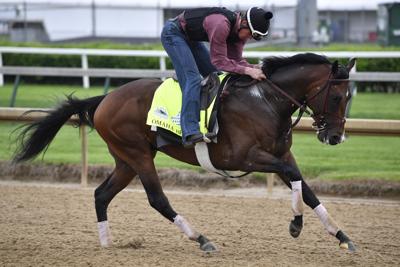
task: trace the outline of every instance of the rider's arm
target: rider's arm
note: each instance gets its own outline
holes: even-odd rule
[[[214,66],[219,70],[241,74],[246,74],[246,67],[250,66],[244,66],[234,59],[228,57],[228,52],[231,53],[228,49],[228,44],[227,46],[226,40],[229,35],[230,31],[230,23],[226,17],[221,14],[213,14],[208,16],[204,19],[203,26],[206,31],[207,32],[210,44],[210,51],[211,61]]]
[[[238,41],[236,42],[227,44],[228,49],[227,50],[228,54],[228,58],[229,58],[236,61],[236,64],[238,64],[245,67],[249,67],[253,68],[256,67],[252,64],[248,63],[248,61],[242,56],[245,43],[242,41]]]

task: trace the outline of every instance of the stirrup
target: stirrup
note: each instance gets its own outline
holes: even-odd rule
[[[183,142],[183,146],[186,148],[193,148],[196,144],[200,142],[211,143],[211,139],[215,137],[217,135],[213,133],[201,134],[200,133],[191,136],[185,141]]]
[[[204,142],[209,143],[211,143],[212,139],[216,137],[217,135],[216,133],[210,132],[205,134],[204,133],[203,138]]]

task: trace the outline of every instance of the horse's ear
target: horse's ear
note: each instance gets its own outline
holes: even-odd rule
[[[338,70],[339,66],[338,60],[335,60],[332,64],[331,70],[333,74],[336,74]]]
[[[354,66],[356,62],[356,58],[351,58],[348,63],[346,67],[348,71],[349,73],[350,71]]]

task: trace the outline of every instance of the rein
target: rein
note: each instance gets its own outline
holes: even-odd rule
[[[270,80],[266,79],[268,80],[266,80],[271,87],[279,92],[287,98],[300,109],[300,111],[297,118],[293,124],[292,122],[291,128],[293,128],[297,125],[304,113],[306,113],[311,116],[313,116],[311,112],[307,109],[307,106],[306,101],[302,104],[287,93],[274,83]]]

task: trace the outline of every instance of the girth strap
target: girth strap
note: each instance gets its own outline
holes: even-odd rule
[[[195,151],[197,159],[202,168],[203,168],[208,171],[213,172],[225,177],[230,178],[239,178],[247,175],[251,172],[247,172],[238,176],[234,176],[228,173],[227,171],[223,170],[216,169],[211,162],[209,155],[208,147],[206,143],[204,142],[200,142],[195,145]]]

